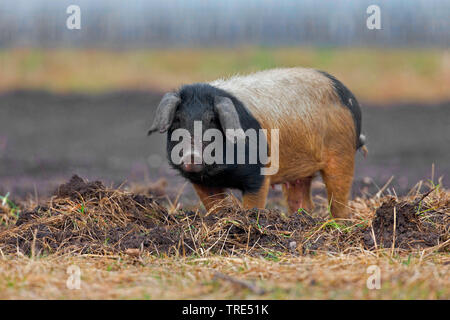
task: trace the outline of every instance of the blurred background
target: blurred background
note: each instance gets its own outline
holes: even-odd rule
[[[399,194],[405,194],[420,180],[443,178],[444,185],[450,171],[450,0],[360,0],[278,0],[215,1],[195,0],[96,0],[92,1],[2,0],[0,4],[0,194],[9,193],[17,197],[46,197],[59,184],[75,173],[90,179],[99,179],[115,185],[123,183],[148,185],[162,176],[169,180],[169,192],[177,192],[183,182],[165,163],[165,136],[145,136],[159,100],[164,92],[192,82],[204,82],[231,75],[278,67],[304,66],[323,70],[334,75],[350,88],[363,106],[363,131],[368,137],[369,158],[365,159],[358,153],[353,194],[374,193],[393,177],[389,185]],[[70,15],[66,11],[71,4],[81,8],[81,30],[69,30],[65,23]],[[370,15],[365,10],[374,3],[380,7],[381,30],[368,30],[366,21]],[[192,197],[192,189],[187,187],[187,195]]]

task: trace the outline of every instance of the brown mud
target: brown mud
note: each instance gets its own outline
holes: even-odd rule
[[[147,132],[162,94],[148,91],[121,91],[98,94],[58,94],[42,91],[13,91],[0,94],[0,195],[10,194],[14,200],[22,200],[28,197],[46,199],[57,186],[66,181],[75,173],[91,180],[101,180],[107,185],[120,186],[123,182],[147,184],[153,179],[163,178],[168,181],[167,193],[174,198],[185,181],[171,169],[166,160],[166,136],[157,134],[148,137]],[[450,100],[439,103],[412,103],[384,105],[375,105],[362,102],[363,132],[367,137],[369,156],[365,159],[357,152],[352,197],[376,193],[393,176],[389,189],[395,189],[395,194],[403,196],[420,180],[433,179],[432,168],[434,163],[434,181],[443,175],[443,183],[447,186],[450,169],[450,148],[446,148],[450,143],[450,131],[449,120]],[[183,191],[183,203],[194,203],[198,200],[193,189],[188,185]],[[276,194],[276,190],[270,192],[269,196]]]
[[[433,208],[421,207],[420,202],[416,201],[412,203],[404,201],[398,201],[392,197],[387,199],[377,211],[372,222],[372,227],[374,232],[377,245],[386,248],[393,247],[407,249],[432,247],[445,240],[441,236],[449,233],[449,215],[450,203],[447,202],[444,206],[448,213],[436,211]],[[369,229],[364,232],[364,242],[366,246],[371,247],[375,246],[373,235]]]
[[[321,251],[337,253],[349,253],[353,250],[373,250],[383,248],[395,248],[410,250],[434,247],[438,250],[447,250],[450,231],[450,192],[438,187],[428,194],[400,200],[392,197],[381,198],[381,205],[373,212],[346,222],[340,222],[324,217],[314,217],[305,212],[288,215],[279,210],[244,210],[232,201],[220,207],[217,212],[208,215],[201,211],[170,209],[162,205],[157,197],[107,188],[100,181],[88,182],[74,175],[69,182],[61,185],[48,201],[30,210],[21,208],[18,218],[0,226],[0,248],[3,253],[14,253],[18,251],[29,256],[67,253],[78,254],[111,254],[135,252],[141,253],[145,251],[154,255],[178,255],[183,256],[213,254],[231,255],[238,254],[258,255],[277,260],[281,254],[303,255]],[[5,215],[7,210],[1,207],[0,215]]]

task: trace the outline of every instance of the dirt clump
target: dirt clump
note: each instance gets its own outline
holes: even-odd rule
[[[206,214],[199,210],[180,210],[163,206],[156,197],[107,188],[100,181],[88,182],[74,175],[69,182],[60,186],[52,198],[39,206],[21,211],[15,224],[0,230],[0,249],[5,253],[21,252],[28,255],[67,253],[76,254],[114,254],[130,252],[146,252],[156,255],[190,255],[223,254],[227,255],[244,254],[255,255],[276,260],[283,254],[309,254],[317,251],[338,252],[350,252],[354,250],[371,250],[392,247],[406,249],[433,247],[445,243],[449,238],[449,192],[445,190],[435,191],[424,200],[419,202],[414,198],[403,199],[383,198],[372,219],[371,215],[343,222],[325,217],[314,217],[304,211],[288,215],[278,209],[244,210],[236,201],[222,206],[214,213]],[[394,207],[396,213],[394,230]]]
[[[168,181],[164,178],[161,178],[155,182],[150,183],[145,185],[133,185],[132,189],[131,189],[133,193],[142,194],[159,198],[166,196],[167,192]]]
[[[81,178],[77,175],[73,175],[70,181],[64,184],[60,185],[54,193],[57,197],[62,198],[67,197],[73,200],[77,200],[80,196],[82,198],[93,197],[101,197],[101,193],[105,188],[102,182],[98,181],[90,182],[86,182]]]
[[[443,212],[436,211],[432,208],[420,206],[421,201],[417,202],[397,201],[395,197],[391,197],[380,206],[376,211],[372,224],[373,232],[372,229],[367,229],[364,233],[364,243],[369,248],[375,247],[374,236],[375,234],[376,246],[383,248],[390,248],[393,246],[396,248],[408,249],[432,247],[446,241],[448,236],[449,216]]]
[[[87,182],[77,176],[73,176],[68,183],[61,185],[50,200],[44,205],[38,206],[31,210],[20,213],[15,225],[0,233],[0,246],[2,250],[9,251],[18,249],[25,254],[48,254],[60,252],[95,253],[118,252],[121,248],[135,247],[135,243],[128,240],[135,235],[144,235],[150,230],[168,218],[167,210],[158,204],[153,198],[142,195],[131,194],[118,190],[105,188],[101,182]],[[113,237],[114,234],[121,235],[117,230],[127,230],[122,238]]]

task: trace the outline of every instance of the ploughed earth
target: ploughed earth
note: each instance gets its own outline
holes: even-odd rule
[[[349,253],[364,250],[391,249],[410,250],[431,248],[435,250],[448,252],[450,229],[450,192],[439,185],[432,187],[425,193],[416,192],[404,197],[387,196],[366,198],[356,198],[349,203],[353,215],[352,219],[342,221],[330,219],[326,211],[326,205],[319,205],[314,214],[303,211],[289,214],[279,209],[243,210],[234,197],[230,197],[216,207],[216,212],[208,213],[198,208],[194,210],[180,209],[177,203],[164,196],[164,181],[150,189],[133,192],[105,187],[101,181],[89,182],[75,175],[68,182],[59,186],[50,199],[38,205],[24,202],[17,205],[7,200],[0,208],[0,249],[5,253],[21,252],[30,256],[64,253],[87,254],[101,254],[122,253],[137,256],[144,252],[156,255],[179,256],[214,254],[228,255],[233,254],[245,254],[277,258],[281,254],[303,255],[321,251],[340,253]]]
[[[448,250],[449,230],[449,191],[444,188],[450,167],[450,136],[448,118],[450,104],[446,102],[432,105],[363,106],[363,131],[368,139],[369,156],[365,160],[358,152],[350,207],[354,217],[346,221],[333,221],[328,214],[323,185],[317,179],[313,184],[315,212],[300,212],[288,214],[283,206],[279,188],[270,191],[267,210],[243,210],[234,196],[230,196],[214,213],[206,214],[199,204],[192,187],[168,167],[165,157],[165,137],[157,134],[147,137],[146,133],[161,95],[149,92],[120,92],[97,95],[69,94],[56,95],[44,92],[17,91],[0,95],[0,249],[4,252],[21,252],[31,255],[62,252],[94,253],[123,252],[134,254],[145,251],[159,255],[221,254],[240,253],[275,256],[281,253],[306,254],[320,250],[331,252],[349,252],[357,250],[433,248],[439,250]]]
[[[163,94],[158,93],[131,91],[92,95],[78,94],[54,94],[36,91],[17,91],[0,94],[0,196],[10,192],[10,198],[23,199],[31,196],[35,199],[46,199],[58,185],[68,180],[74,173],[91,180],[101,180],[106,184],[116,186],[136,183],[147,185],[161,178],[168,181],[167,192],[173,199],[185,181],[167,166],[165,151],[165,135],[154,134],[148,138],[147,132],[152,122],[155,110]],[[420,181],[430,179],[436,182],[442,176],[443,185],[448,185],[448,173],[450,169],[450,127],[449,118],[450,102],[428,104],[371,105],[362,102],[363,132],[367,137],[368,156],[365,160],[361,154],[357,152],[353,193],[353,197],[374,194],[390,180],[388,187],[392,194],[405,195]],[[182,194],[183,203],[195,204],[197,199],[191,186],[187,185]],[[270,197],[279,195],[279,189],[270,192]],[[312,192],[324,194],[321,188],[316,188]]]

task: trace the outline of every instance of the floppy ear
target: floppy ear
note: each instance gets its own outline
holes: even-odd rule
[[[181,100],[178,93],[170,92],[164,95],[156,110],[156,115],[153,124],[148,132],[148,136],[154,132],[159,130],[160,133],[163,133],[167,131],[171,125],[174,118],[175,112],[178,105]]]
[[[220,96],[216,96],[214,101],[215,109],[219,117],[219,120],[223,130],[226,132],[226,129],[243,129],[240,123],[239,116],[233,103],[230,98]],[[238,131],[236,136],[241,139],[243,131]],[[234,138],[230,137],[226,134],[226,137],[230,139],[230,140],[234,140]]]

